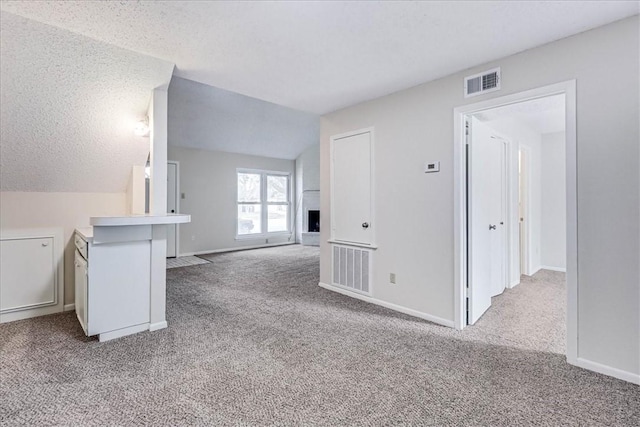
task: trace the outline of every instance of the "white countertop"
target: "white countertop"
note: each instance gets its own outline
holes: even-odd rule
[[[88,242],[92,242],[93,236],[93,227],[83,227],[81,228],[76,228],[76,232],[81,235],[84,240]]]
[[[148,214],[140,215],[111,216],[107,217],[90,217],[90,224],[93,226],[119,226],[142,225],[154,225],[169,224],[188,223],[192,221],[190,215],[182,214],[168,214],[164,215],[152,215]]]

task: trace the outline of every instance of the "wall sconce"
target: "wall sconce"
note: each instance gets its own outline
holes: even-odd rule
[[[147,137],[149,136],[150,128],[149,130],[148,118],[143,119],[145,120],[141,120],[136,123],[134,127],[134,133],[136,136]]]

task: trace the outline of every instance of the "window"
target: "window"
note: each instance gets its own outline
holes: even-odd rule
[[[288,233],[290,229],[290,175],[286,173],[246,170],[237,170],[237,236],[249,236],[266,235],[272,233]]]

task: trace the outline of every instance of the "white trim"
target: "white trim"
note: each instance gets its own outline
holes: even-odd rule
[[[357,298],[354,294],[370,298],[373,298],[371,290],[372,285],[370,282],[369,285],[370,291],[368,292],[352,288],[336,283],[330,283],[332,288],[337,288],[336,291],[340,290],[345,292],[339,292],[348,296],[353,296]]]
[[[566,274],[567,269],[562,267],[559,267],[547,266],[541,265],[538,271],[541,270],[547,270],[561,272],[565,272]]]
[[[442,318],[394,304],[367,296],[362,294],[353,292],[354,291],[340,288],[334,285],[330,285],[319,281],[318,285],[323,288],[332,291],[364,301],[373,304],[377,305],[399,312],[429,321],[433,323],[452,328],[454,327],[454,321]]]
[[[531,249],[531,202],[532,162],[532,148],[524,144],[519,144],[519,151],[524,154],[525,164],[525,208],[525,212],[523,224],[524,232],[524,243],[520,243],[520,251],[524,246],[524,254],[520,254],[520,257],[524,257],[524,261],[525,267],[521,274],[532,275],[531,270],[533,264],[531,259],[531,255],[533,252]],[[520,181],[519,184],[518,182],[520,192]],[[518,213],[518,217],[520,217],[520,213]]]
[[[63,310],[64,312],[75,311],[75,303],[70,303],[72,304],[65,304],[63,308]]]
[[[567,334],[567,361],[575,365],[578,357],[578,336],[577,332],[578,318],[577,296],[578,292],[577,263],[577,226],[576,125],[576,80],[570,80],[563,82],[458,107],[453,110],[454,130],[454,255],[454,312],[456,329],[463,329],[466,325],[465,305],[466,283],[466,191],[465,174],[466,166],[464,120],[465,115],[485,110],[538,98],[561,94],[565,94],[565,126],[567,173]]]
[[[57,306],[42,307],[27,309],[16,311],[6,312],[0,313],[0,323],[5,323],[37,317],[43,316],[45,315],[54,314],[62,312],[61,307]]]
[[[585,369],[616,378],[635,384],[640,385],[640,374],[630,372],[611,367],[595,362],[582,358],[578,357],[573,364],[574,365]]]
[[[248,246],[237,247],[231,248],[215,249],[200,251],[184,253],[179,255],[180,257],[187,256],[194,256],[208,254],[230,252],[246,250],[272,247],[298,244],[295,242],[283,242],[281,243],[267,244]]]
[[[103,333],[98,335],[100,342],[103,342],[126,336],[134,334],[143,331],[150,330],[149,323],[144,323],[142,324],[136,325]]]
[[[373,245],[366,244],[360,243],[355,242],[341,241],[330,239],[326,241],[331,244],[335,244],[340,245],[349,246],[374,250],[378,248],[377,246]]]
[[[254,239],[267,239],[271,237],[277,237],[280,235],[286,235],[290,240],[295,231],[295,223],[293,217],[294,214],[293,209],[295,191],[292,172],[282,171],[274,171],[246,168],[236,168],[236,211],[235,215],[236,221],[236,227],[235,240]],[[239,234],[239,227],[237,207],[241,205],[257,205],[261,207],[261,224],[262,232],[253,234]],[[260,202],[240,202],[237,200],[238,188],[238,180],[237,178],[239,173],[252,174],[257,174],[261,176],[260,191]],[[268,176],[283,176],[287,178],[287,194],[288,200],[285,202],[268,202],[267,197],[267,184]],[[268,232],[268,207],[271,205],[278,205],[287,206],[288,210],[288,219],[287,230],[282,231]]]
[[[148,324],[148,330],[152,332],[155,331],[167,328],[169,326],[168,325],[167,321],[162,321],[160,322],[155,323],[151,324]]]
[[[371,238],[368,247],[376,246],[376,234],[375,205],[375,148],[375,128],[373,126],[330,136],[330,158],[329,162],[330,174],[330,189],[335,188],[334,183],[334,167],[333,163],[334,155],[334,145],[336,140],[363,134],[369,133],[370,137],[370,194],[369,209],[371,228]],[[342,241],[335,241],[334,229],[335,225],[334,200],[334,192],[330,190],[330,221],[331,225],[330,236],[330,240],[342,245]],[[353,244],[346,241],[345,244]]]
[[[180,183],[180,165],[179,161],[168,160],[166,164],[175,164],[176,166],[176,214],[180,214],[180,202],[181,198]],[[175,224],[176,234],[175,238],[176,252],[176,257],[178,257],[180,253],[180,228],[179,224]]]

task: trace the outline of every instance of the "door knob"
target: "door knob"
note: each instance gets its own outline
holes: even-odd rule
[[[496,229],[496,225],[489,225],[489,230],[494,230]]]
[[[175,210],[173,209],[172,208],[171,213],[175,213]]]
[[[369,225],[367,222],[364,222],[362,225],[363,228],[366,229],[370,226]]]

